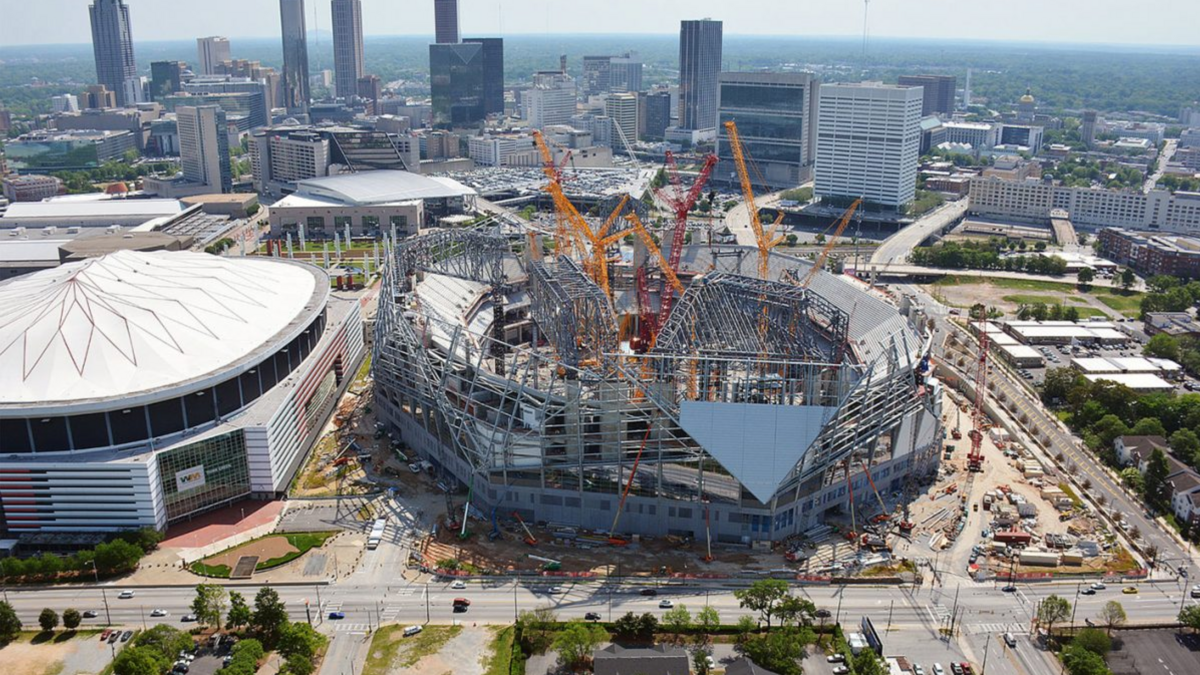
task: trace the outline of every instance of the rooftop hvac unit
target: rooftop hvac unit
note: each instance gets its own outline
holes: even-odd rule
[[[43,236],[48,236],[53,235],[57,233],[57,226],[48,226],[44,228],[43,227],[42,232]]]

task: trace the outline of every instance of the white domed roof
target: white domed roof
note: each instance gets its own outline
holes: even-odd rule
[[[142,395],[166,396],[165,390],[195,388],[224,379],[232,366],[255,363],[258,351],[264,357],[305,327],[328,293],[328,285],[318,285],[323,273],[312,267],[264,258],[224,258],[202,253],[125,251],[10,279],[0,285],[0,407],[38,408],[100,399],[133,405],[142,401],[128,400]]]

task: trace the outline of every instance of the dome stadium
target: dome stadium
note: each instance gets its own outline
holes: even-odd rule
[[[941,388],[928,374],[928,342],[890,302],[861,283],[820,271],[805,285],[810,263],[772,252],[766,275],[759,275],[756,249],[694,246],[682,250],[679,278],[685,287],[652,342],[638,340],[639,305],[659,307],[672,288],[652,278],[653,293],[644,293],[633,260],[645,257],[644,249],[611,261],[611,297],[572,256],[535,256],[537,248],[483,229],[427,233],[398,243],[386,271],[376,326],[373,363],[379,413],[416,453],[433,464],[443,484],[467,494],[471,513],[486,520],[515,512],[527,521],[595,531],[614,537],[667,535],[741,544],[778,541],[820,527],[828,515],[843,513],[855,493],[860,510],[873,503],[871,482],[894,504],[912,496],[915,481],[937,469]]]
[[[269,496],[286,487],[321,416],[332,405],[344,372],[351,372],[363,349],[356,303],[334,299],[327,274],[316,267],[273,258],[225,258],[201,253],[124,251],[0,282],[0,444],[0,502],[4,530],[103,530],[145,526],[163,527],[171,521],[251,495]]]

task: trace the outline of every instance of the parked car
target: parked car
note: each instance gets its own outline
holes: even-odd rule
[[[108,636],[108,641],[110,644],[118,641],[120,637],[121,633],[119,630],[115,630]]]
[[[1012,648],[1016,648],[1016,643],[1015,636],[1010,632],[1006,632],[1003,636],[1004,641],[1008,647]]]
[[[945,672],[942,666],[938,663],[933,663],[933,671],[934,675],[944,675]]]
[[[411,637],[423,631],[423,627],[418,625],[413,625],[405,628],[403,632],[403,637]]]
[[[914,675],[925,675],[925,672],[923,668],[920,664],[914,664],[913,669]]]
[[[133,635],[133,631],[129,630],[125,630],[121,635],[120,640],[122,642],[127,642]]]
[[[659,608],[668,609],[673,608],[673,602],[668,599],[664,599],[659,602]]]
[[[840,663],[845,661],[845,655],[839,652],[835,652],[835,653],[828,655],[826,660],[830,663]]]
[[[839,664],[833,668],[832,671],[834,675],[848,675],[850,671],[849,667],[844,664]]]
[[[950,664],[951,671],[953,675],[963,675],[963,670],[961,665],[955,661]]]
[[[1192,598],[1200,598],[1200,584],[1199,584],[1192,587],[1190,594]]]
[[[100,635],[100,641],[105,642],[112,633],[113,631],[110,629],[105,629]]]

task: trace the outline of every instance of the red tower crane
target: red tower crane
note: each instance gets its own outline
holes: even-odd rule
[[[703,189],[718,161],[715,155],[708,154],[698,175],[688,190],[684,193],[675,158],[669,150],[666,154],[666,168],[673,190],[660,189],[656,191],[656,195],[670,206],[675,218],[675,226],[668,255],[668,264],[672,272],[678,273],[682,250],[685,240],[689,213],[701,196]],[[664,326],[669,315],[673,301],[672,290],[664,277],[657,326]]]
[[[981,450],[986,416],[984,405],[987,390],[989,339],[986,329],[981,329],[979,333],[979,347],[975,380],[975,404],[973,426],[969,434],[971,449],[968,455],[968,470],[974,472],[982,471],[983,455]],[[981,318],[980,325],[984,324]]]

